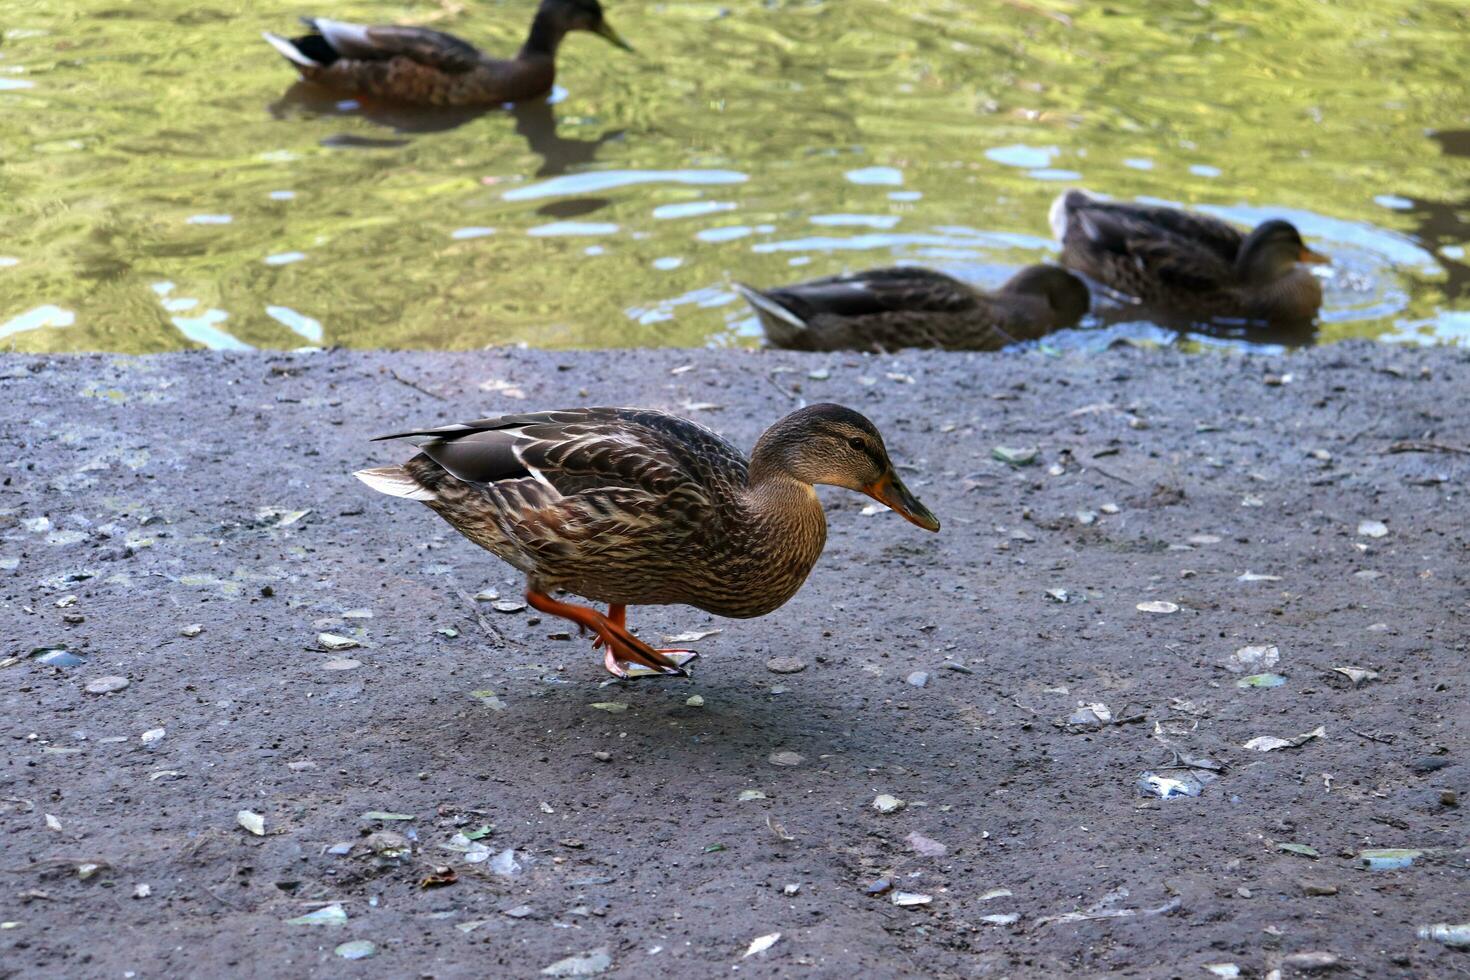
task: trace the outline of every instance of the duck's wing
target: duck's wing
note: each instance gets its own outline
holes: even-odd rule
[[[819,314],[850,318],[897,312],[960,312],[974,307],[977,299],[975,291],[960,281],[934,270],[916,267],[891,267],[831,277],[760,291],[742,287],[748,298],[751,292],[779,305],[806,323]]]
[[[611,493],[624,502],[633,494],[696,514],[716,506],[718,498],[745,485],[748,464],[738,449],[716,434],[692,422],[652,410],[620,408],[589,408],[498,417],[381,437],[411,439],[425,456],[459,481],[515,493],[517,509],[561,508],[567,502],[579,499],[594,509]]]
[[[1062,240],[1064,257],[1077,263],[1082,271],[1134,295],[1147,296],[1160,290],[1183,295],[1219,290],[1232,280],[1234,259],[1243,236],[1237,230],[1210,217],[1158,206],[1104,202],[1089,198],[1075,204],[1069,194],[1066,224]]]
[[[449,74],[459,74],[470,70],[482,61],[482,54],[476,47],[452,35],[426,28],[394,25],[367,26],[315,17],[305,17],[302,21],[313,29],[340,58],[362,61],[378,61],[401,57]]]

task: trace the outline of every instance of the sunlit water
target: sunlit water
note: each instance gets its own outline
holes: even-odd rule
[[[640,51],[631,57],[586,34],[568,39],[553,103],[465,116],[371,109],[298,84],[258,31],[290,31],[309,4],[10,0],[0,53],[0,345],[22,350],[296,347],[315,344],[458,348],[519,341],[541,346],[755,344],[756,322],[729,287],[732,279],[765,285],[896,261],[930,264],[986,286],[1015,266],[1053,256],[1046,223],[1047,202],[1064,187],[1190,204],[1245,223],[1283,214],[1334,258],[1319,330],[1293,338],[1199,338],[1190,343],[1267,345],[1362,337],[1423,341],[1470,339],[1470,101],[1465,83],[1470,7],[1457,0],[1410,2],[1055,0],[730,0],[724,3],[608,3],[609,18]],[[439,3],[333,3],[323,12],[342,19],[428,23],[507,54],[519,44],[533,3]],[[1129,321],[1125,310],[1053,339],[1058,345],[1099,344],[1119,335],[1170,341],[1173,331]]]

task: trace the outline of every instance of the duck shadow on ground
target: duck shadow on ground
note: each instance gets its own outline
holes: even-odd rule
[[[529,102],[487,107],[450,107],[416,106],[345,95],[299,79],[267,108],[273,118],[286,119],[298,116],[345,118],[361,118],[399,134],[410,136],[450,132],[490,114],[509,114],[514,120],[514,132],[526,141],[528,149],[544,159],[535,177],[555,176],[577,166],[593,162],[603,144],[624,138],[625,130],[609,130],[593,139],[566,138],[557,134],[558,123],[553,102],[543,99]],[[377,138],[348,133],[327,137],[322,143],[335,147],[388,148],[409,145],[410,138]]]

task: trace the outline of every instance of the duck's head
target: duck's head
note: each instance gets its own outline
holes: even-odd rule
[[[1002,291],[1040,296],[1046,300],[1058,323],[1073,324],[1080,320],[1090,309],[1090,295],[1086,285],[1076,276],[1058,266],[1044,265],[1034,265],[1022,269],[1003,285]]]
[[[542,0],[537,13],[538,20],[545,19],[560,35],[579,29],[597,34],[616,46],[628,51],[634,50],[606,21],[602,7],[598,0]]]
[[[759,441],[751,458],[752,482],[772,473],[781,473],[809,485],[823,484],[843,487],[873,497],[918,526],[937,532],[941,523],[902,483],[886,451],[882,437],[872,422],[858,412],[836,404],[817,404],[795,411],[769,428]]]
[[[1243,241],[1236,259],[1237,273],[1248,282],[1262,284],[1273,282],[1290,272],[1298,263],[1317,264],[1331,263],[1328,257],[1313,251],[1306,245],[1295,226],[1284,220],[1274,219],[1261,223]]]

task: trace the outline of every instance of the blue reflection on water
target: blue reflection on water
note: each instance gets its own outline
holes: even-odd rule
[[[616,234],[620,227],[615,223],[591,222],[561,221],[535,227],[528,230],[529,235],[541,237],[558,236],[591,236]]]
[[[903,173],[895,168],[883,166],[875,166],[848,171],[845,175],[846,179],[854,184],[884,186],[901,186],[903,182]]]
[[[696,216],[713,213],[735,210],[737,206],[734,202],[712,201],[693,201],[687,202],[668,204],[654,208],[651,215],[656,219],[672,219]]]
[[[321,325],[317,320],[299,313],[287,307],[271,305],[266,307],[267,314],[313,344],[320,344],[323,337],[323,331]]]
[[[987,149],[984,153],[985,158],[1004,165],[1020,168],[1047,168],[1060,150],[1055,146],[1038,147],[1022,144],[1014,144]]]
[[[174,317],[170,320],[187,338],[212,350],[230,350],[243,351],[255,349],[250,345],[245,343],[220,328],[216,325],[228,319],[228,313],[222,310],[210,308],[198,317]]]
[[[520,201],[556,196],[585,194],[638,184],[657,183],[670,183],[690,185],[718,185],[743,183],[749,179],[745,173],[726,170],[611,170],[562,175],[540,183],[514,188],[504,193],[503,200]]]
[[[49,304],[34,308],[11,319],[0,325],[0,339],[24,332],[45,327],[61,328],[69,327],[75,324],[75,313]]]

